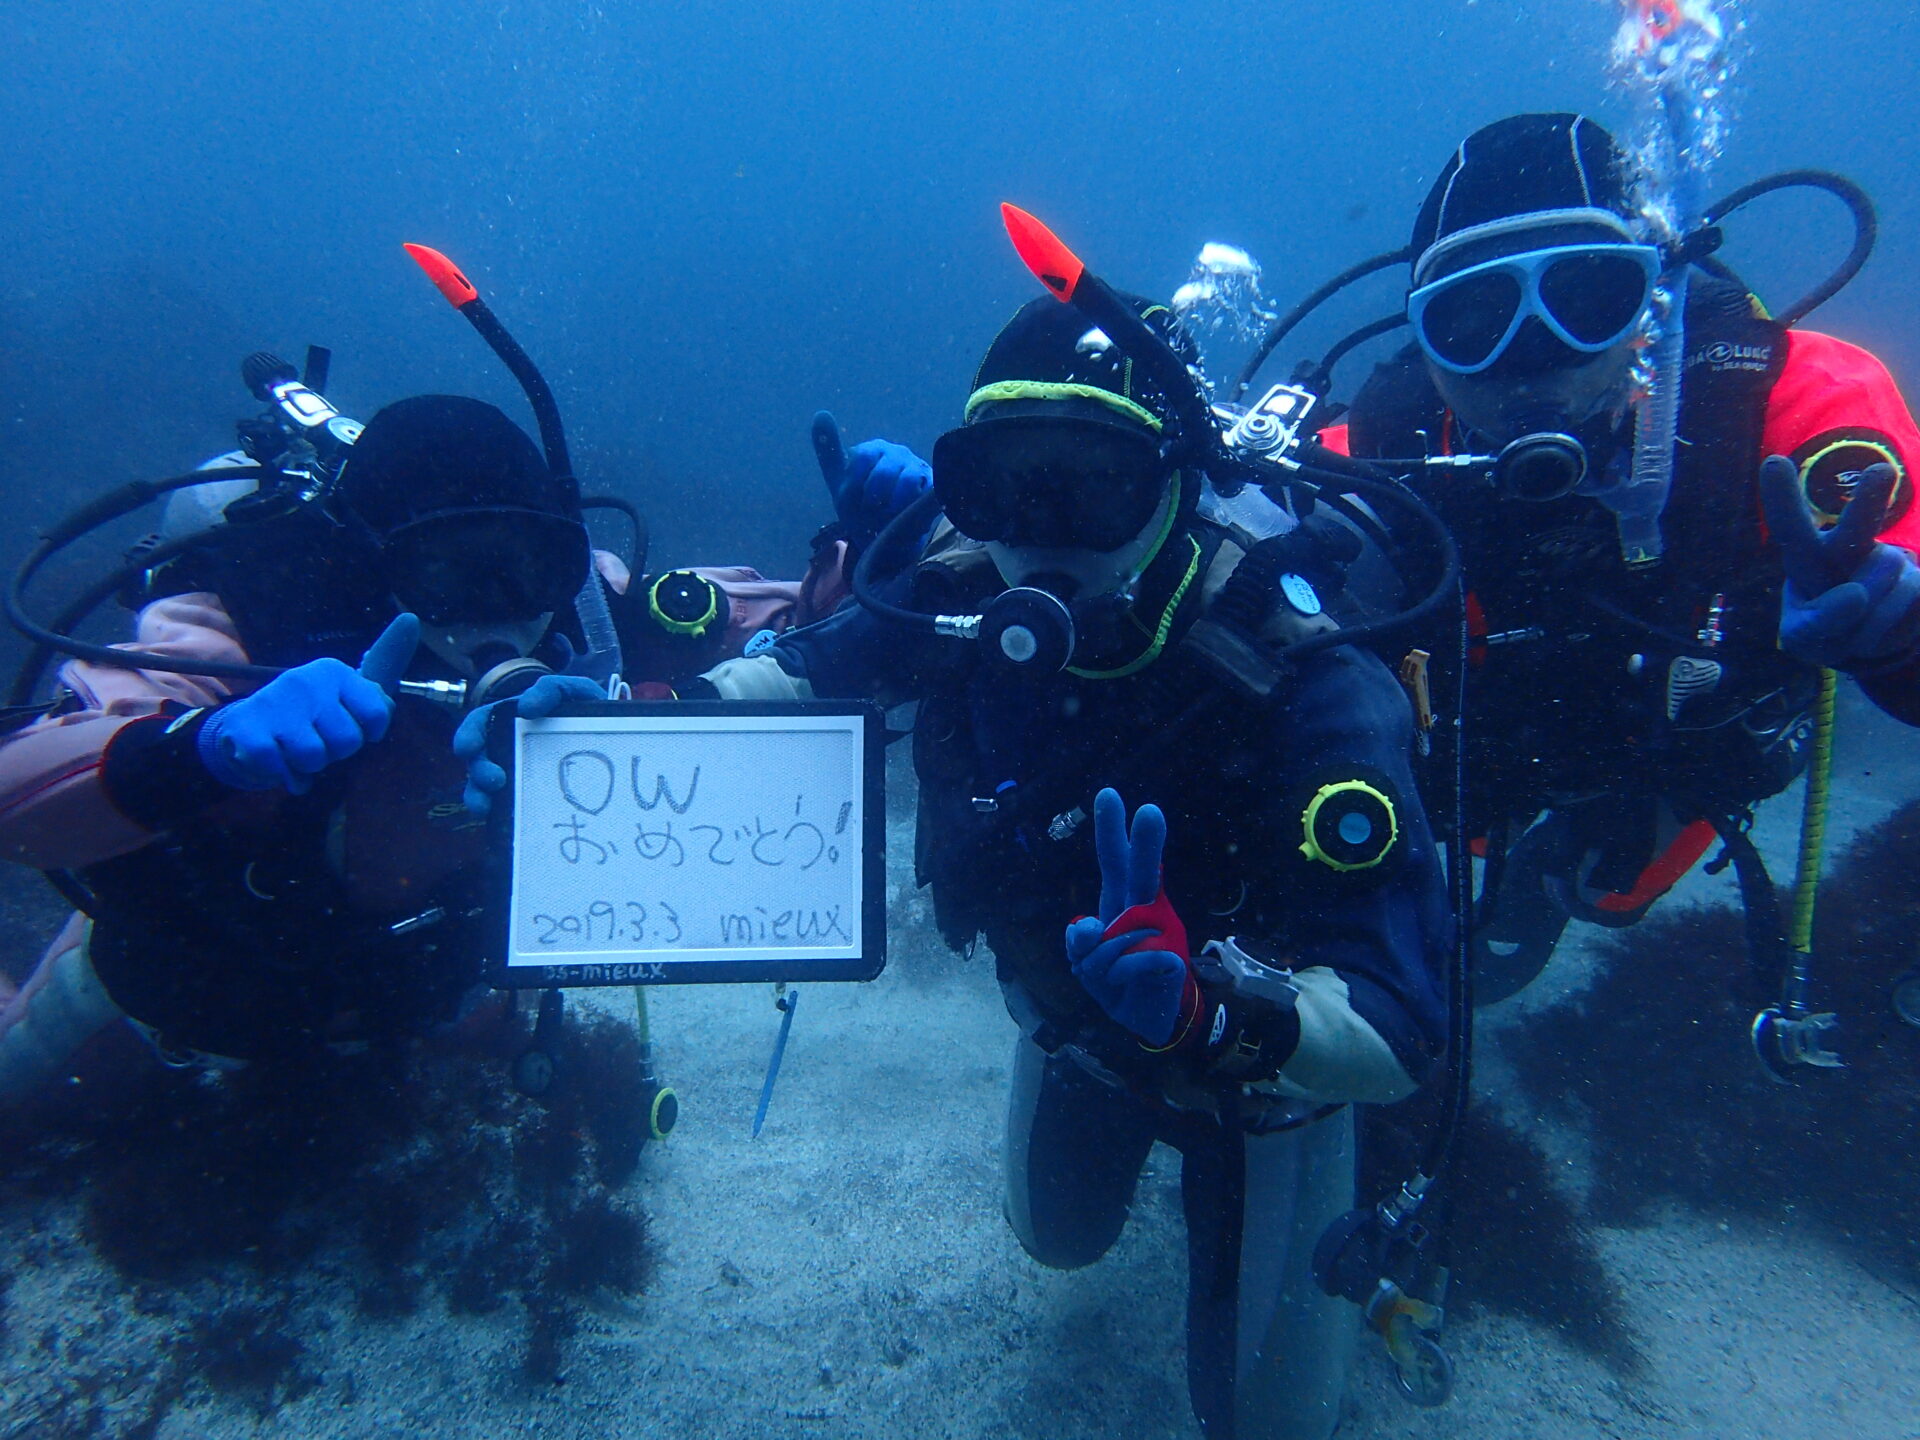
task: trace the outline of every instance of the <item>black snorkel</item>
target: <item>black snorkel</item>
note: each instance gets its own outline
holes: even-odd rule
[[[406,242],[403,247],[452,307],[466,318],[518,381],[535,415],[548,467],[555,477],[577,488],[558,405],[542,374],[481,297],[476,287],[445,254],[428,246]],[[620,662],[619,642],[597,571],[590,560],[588,573],[575,600],[575,610],[587,651],[578,657],[574,671],[605,683],[617,675]],[[632,512],[637,530],[642,529],[636,512]]]
[[[518,381],[536,418],[548,467],[558,479],[573,480],[571,461],[560,415],[552,391],[537,367],[480,296],[477,288],[446,255],[434,248],[409,242],[402,247],[455,310],[466,318]]]

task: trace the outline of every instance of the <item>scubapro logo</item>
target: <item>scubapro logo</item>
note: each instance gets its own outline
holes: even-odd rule
[[[1689,368],[1704,362],[1716,373],[1731,370],[1764,371],[1770,363],[1773,353],[1773,345],[1742,345],[1727,341],[1717,341],[1692,354],[1688,362]]]

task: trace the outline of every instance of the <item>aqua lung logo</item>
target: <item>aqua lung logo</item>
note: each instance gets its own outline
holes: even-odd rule
[[[1773,345],[1742,345],[1727,341],[1717,341],[1694,353],[1687,361],[1688,369],[1705,362],[1713,372],[1741,371],[1762,372],[1769,367],[1773,354]]]

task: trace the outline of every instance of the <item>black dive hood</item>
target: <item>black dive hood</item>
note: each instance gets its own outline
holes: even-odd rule
[[[1299,514],[1322,502],[1371,532],[1380,526],[1347,497],[1356,496],[1412,520],[1427,544],[1436,578],[1419,600],[1396,615],[1301,640],[1287,651],[1290,660],[1337,645],[1363,643],[1433,618],[1447,605],[1457,590],[1458,564],[1452,536],[1423,500],[1373,467],[1295,437],[1282,447],[1256,450],[1228,443],[1201,379],[1159,334],[1037,218],[1013,205],[1002,204],[1002,219],[1018,255],[1049,293],[1097,326],[1167,400],[1171,413],[1161,444],[1164,466],[1203,473],[1218,487],[1235,488],[1251,483],[1273,492],[1285,492]],[[987,643],[990,658],[1030,674],[1056,673],[1072,661],[1077,636],[1069,606],[1042,588],[1022,586],[1000,593],[979,615],[936,615],[896,605],[877,594],[874,578],[884,556],[904,563],[906,546],[924,536],[941,508],[937,492],[929,492],[895,518],[861,556],[852,578],[858,603],[881,619],[924,633]]]

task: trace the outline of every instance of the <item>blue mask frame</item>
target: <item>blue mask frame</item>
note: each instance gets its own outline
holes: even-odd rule
[[[1664,254],[1657,246],[1613,243],[1591,243],[1550,247],[1499,257],[1455,272],[1411,291],[1407,301],[1407,316],[1422,351],[1433,364],[1455,375],[1475,375],[1493,366],[1508,349],[1527,318],[1536,316],[1558,340],[1580,354],[1594,354],[1607,350],[1629,336],[1641,322],[1664,266]],[[1588,258],[1596,256],[1628,258],[1637,264],[1643,277],[1642,293],[1628,321],[1602,338],[1587,340],[1573,335],[1541,297],[1541,279],[1557,263],[1570,258]],[[1518,299],[1502,334],[1482,359],[1469,365],[1440,354],[1430,339],[1425,321],[1430,304],[1438,297],[1468,281],[1492,274],[1509,274],[1518,282]]]

